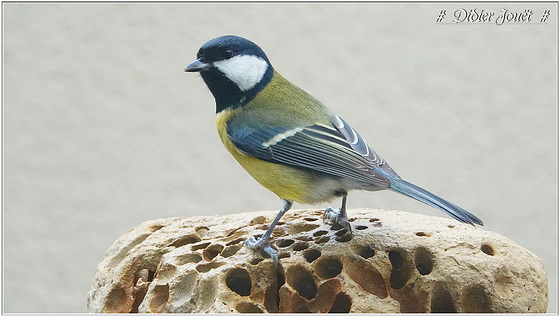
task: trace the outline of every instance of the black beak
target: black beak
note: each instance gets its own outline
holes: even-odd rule
[[[203,62],[199,59],[196,60],[188,65],[185,69],[185,72],[199,72],[204,71],[209,69],[211,65],[207,63]]]

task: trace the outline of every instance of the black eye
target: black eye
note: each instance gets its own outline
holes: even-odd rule
[[[233,50],[232,50],[228,48],[226,49],[222,52],[222,57],[225,59],[229,59],[233,57],[234,55],[234,54]]]

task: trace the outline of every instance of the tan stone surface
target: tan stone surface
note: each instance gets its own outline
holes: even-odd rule
[[[277,211],[255,212],[221,216],[159,219],[147,221],[130,230],[113,243],[98,267],[88,299],[88,310],[95,313],[124,312],[210,313],[253,312],[344,312],[361,313],[384,312],[514,312],[545,313],[547,308],[548,296],[546,272],[541,259],[504,236],[449,219],[397,211],[367,209],[349,211],[354,234],[352,239],[344,232],[322,223],[322,210],[296,210],[288,212],[274,232],[272,241],[279,251],[280,269],[274,273],[271,260],[243,246],[243,241],[250,236],[263,234]]]

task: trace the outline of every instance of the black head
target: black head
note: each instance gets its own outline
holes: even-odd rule
[[[215,98],[218,112],[224,109],[238,107],[251,100],[261,90],[266,86],[272,77],[273,69],[266,55],[259,46],[249,40],[236,36],[229,35],[216,38],[206,43],[199,49],[196,60],[184,69],[188,72],[200,72],[203,79]]]

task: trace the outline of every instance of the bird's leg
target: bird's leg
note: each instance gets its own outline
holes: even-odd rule
[[[258,239],[251,237],[243,243],[248,247],[252,249],[260,249],[269,254],[274,264],[275,269],[278,264],[278,258],[277,251],[273,249],[270,243],[270,238],[273,231],[282,216],[292,207],[293,201],[284,199],[283,202],[283,207],[262,237]]]
[[[352,232],[350,224],[347,217],[346,209],[346,205],[347,195],[343,195],[341,208],[337,211],[330,207],[326,209],[323,215],[323,219],[325,223],[330,224],[338,224],[345,229],[352,235]]]

